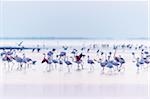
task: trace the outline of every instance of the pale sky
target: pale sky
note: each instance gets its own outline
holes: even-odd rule
[[[57,2],[52,1],[42,2],[41,1],[37,2],[33,1],[27,2],[24,1],[20,2],[16,1],[10,2],[11,1],[7,2],[3,2],[3,4],[1,4],[2,12],[1,14],[2,24],[0,24],[0,28],[2,28],[0,32],[0,35],[1,33],[3,37],[83,37],[88,38],[92,37],[101,38],[140,38],[147,37],[148,29],[148,8],[147,1],[137,2],[130,1],[122,2],[117,1],[111,2],[107,1],[107,2],[102,1],[96,2],[69,2],[65,1]]]

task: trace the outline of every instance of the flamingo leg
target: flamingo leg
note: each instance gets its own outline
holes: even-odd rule
[[[67,68],[68,66],[68,72],[70,72],[70,66],[68,64]]]

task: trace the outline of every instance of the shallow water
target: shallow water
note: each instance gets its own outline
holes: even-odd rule
[[[122,55],[127,61],[128,62],[124,65],[126,66],[126,71],[122,73],[110,75],[102,75],[99,68],[99,64],[95,64],[95,71],[93,72],[88,72],[88,69],[89,65],[85,63],[86,70],[79,72],[75,71],[76,67],[76,64],[73,64],[73,69],[71,73],[67,73],[65,68],[64,72],[55,71],[47,73],[44,69],[45,65],[41,65],[39,61],[33,68],[34,70],[23,71],[19,72],[14,70],[14,71],[9,72],[4,70],[2,61],[0,60],[1,71],[0,80],[0,96],[2,96],[5,98],[15,97],[17,98],[21,97],[31,98],[29,97],[35,98],[40,97],[44,98],[51,97],[57,98],[62,97],[96,97],[123,97],[121,98],[127,97],[125,98],[132,97],[138,97],[147,98],[148,94],[148,87],[149,83],[148,79],[149,75],[147,70],[144,70],[137,74],[135,64],[132,63],[131,58],[132,58],[130,54],[133,50],[127,51],[129,50],[119,50],[118,53]],[[97,45],[105,44],[109,44],[112,46],[115,44],[127,44],[131,43],[135,45],[139,45],[141,44],[148,45],[149,43],[148,41],[144,40],[24,40],[23,45],[27,47],[37,47],[38,44],[41,48],[45,47],[47,48],[51,48],[55,47],[59,49],[60,48],[64,45],[73,47],[77,48],[81,48],[83,46],[90,46],[90,44],[99,44]],[[24,51],[23,53],[25,53],[30,57],[40,61],[43,57],[42,54],[48,51],[49,50],[42,50],[41,53],[31,53],[31,51]],[[4,40],[0,42],[0,46],[16,46],[21,40]],[[105,49],[104,52],[108,52],[113,49]],[[91,53],[90,51],[89,55],[94,56],[92,51]],[[17,54],[22,55],[22,53],[19,53]],[[137,53],[139,53],[138,50]]]
[[[22,85],[4,85],[0,87],[4,90],[3,91],[2,95],[5,96],[16,97],[14,96],[24,97],[22,96],[29,97],[43,97],[41,96],[48,97],[83,97],[106,97],[104,96],[113,97],[135,97],[133,96],[140,97],[146,97],[148,94],[148,86],[144,85],[138,85],[134,84],[128,85],[130,84],[112,84],[106,85],[108,84],[96,85],[88,85],[84,84],[70,85],[54,85],[56,84],[48,85],[26,85],[28,84]]]

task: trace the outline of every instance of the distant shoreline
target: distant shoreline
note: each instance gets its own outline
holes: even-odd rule
[[[116,38],[90,38],[76,37],[59,37],[61,38],[57,37],[9,37],[7,38],[0,38],[0,40],[150,40],[147,38],[118,38],[120,39]]]

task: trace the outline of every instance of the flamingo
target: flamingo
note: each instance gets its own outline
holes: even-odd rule
[[[16,69],[21,70],[22,68],[23,63],[22,65],[23,62],[23,59],[17,55],[16,56],[14,59],[18,64],[18,68]]]
[[[109,71],[112,75],[112,69],[114,69],[114,68],[113,64],[114,66],[113,62],[114,61],[112,61],[109,59],[108,59],[106,67],[110,68],[109,69]]]
[[[120,65],[118,71],[120,71],[122,67],[122,66],[125,62],[124,58],[120,57],[122,56],[120,54],[119,57],[115,57],[116,62],[120,63]],[[116,65],[118,65],[117,63]],[[125,69],[125,68],[124,67],[124,69]]]
[[[87,51],[88,54],[90,52],[90,48],[88,48]]]
[[[13,59],[11,56],[5,55],[2,59],[3,62],[7,62],[8,64],[8,72],[10,69],[10,63],[13,63],[14,66]],[[5,66],[5,63],[4,64]],[[11,69],[12,71],[12,68]]]
[[[51,71],[51,67],[52,61],[51,59],[48,59],[47,64],[49,65],[48,68],[47,72],[50,72]]]
[[[117,66],[117,70],[119,71],[119,67],[118,67],[120,64],[120,63],[114,60],[113,59],[112,63],[116,68]]]
[[[5,54],[6,56],[6,52],[3,48],[3,52],[0,53],[0,54],[2,58]]]
[[[38,53],[39,53],[41,49],[38,44],[36,49]]]
[[[69,73],[70,71],[70,65],[72,65],[72,64],[69,60],[68,62],[68,57],[66,61],[65,59],[64,61],[67,66],[68,70]]]
[[[50,51],[46,54],[50,57],[53,56],[53,52],[51,51]]]
[[[93,63],[94,65],[94,61],[90,59],[89,55],[88,58],[87,63],[91,65],[90,67],[90,71],[94,70]]]
[[[33,61],[32,59],[25,56],[25,54],[23,54],[23,58],[22,61],[25,65],[25,69],[26,69],[26,65],[27,63],[29,69],[30,61],[32,65],[36,65],[34,64],[38,61]]]
[[[62,52],[58,55],[62,57],[65,56],[66,56],[66,52]]]
[[[96,52],[98,54],[100,52],[99,48]]]
[[[44,64],[42,63],[47,63],[48,66],[46,68],[47,72],[50,72],[51,71],[51,67],[52,61],[49,57],[47,60],[46,55],[47,54],[43,53],[44,57],[41,63]]]
[[[73,49],[73,51],[71,52],[75,57],[76,55],[78,50],[77,49]]]
[[[136,62],[137,72],[139,72],[141,65],[144,65],[145,61],[146,60],[142,57],[140,60],[139,56],[136,60]]]
[[[95,60],[96,61],[99,63],[102,68],[102,73],[104,73],[104,70],[106,66],[108,61],[107,60],[107,59],[104,61],[101,60],[103,59],[99,59],[99,61]]]
[[[21,46],[23,42],[23,41],[22,41],[17,44],[19,46]]]
[[[47,54],[43,53],[44,57],[41,63],[46,63],[44,62],[48,63],[48,60],[46,59],[46,55]]]
[[[70,47],[66,46],[61,47],[65,50],[69,50],[67,49]]]
[[[87,48],[83,47],[82,46],[81,51],[83,51]]]
[[[62,53],[61,51],[59,55],[60,59],[63,58],[63,61],[66,57],[66,52],[62,51]]]
[[[116,55],[117,51],[117,46],[114,53],[114,56],[113,57],[116,62],[112,64],[116,66],[117,66],[117,68],[118,72],[120,72],[123,64],[125,63],[125,59],[121,57],[121,56],[120,54],[118,58]],[[124,68],[123,68],[124,70],[126,69]],[[119,66],[119,69],[118,67]],[[119,63],[119,64],[118,64],[118,63]],[[120,66],[119,65],[120,64]]]
[[[62,71],[63,67],[62,68],[63,64],[63,61],[60,59],[59,59],[60,71]]]
[[[147,57],[145,58],[144,59],[144,63],[147,64],[147,67],[146,65],[145,69],[148,68],[148,65],[150,63],[150,62]]]
[[[140,61],[139,56],[136,60],[137,73],[139,73],[139,72],[140,68],[139,70],[140,66]]]
[[[133,59],[132,62],[135,62],[136,58],[135,59],[135,54],[136,53],[132,52]]]
[[[144,57],[141,57],[141,59],[139,59],[139,63],[140,65],[144,65],[145,61]]]
[[[71,57],[74,62],[77,63],[78,67],[77,65],[77,70],[80,70],[80,63],[83,71],[84,67],[83,69],[83,63],[82,65],[83,62],[81,58],[86,56],[81,53],[80,55],[75,56],[75,60],[75,62],[73,57]]]
[[[59,60],[57,59],[52,59],[52,61],[55,65],[55,69],[57,69],[57,65],[59,62]],[[56,55],[56,58],[58,58],[58,55]]]

